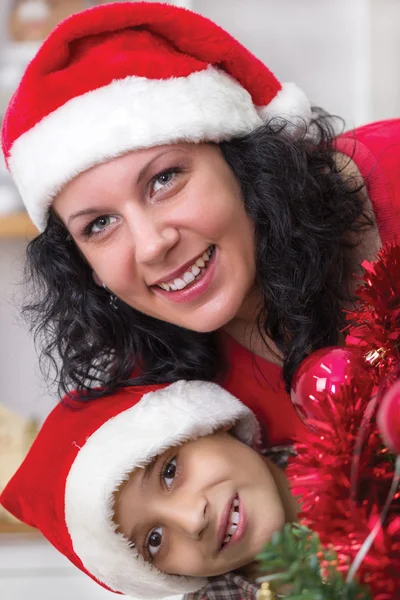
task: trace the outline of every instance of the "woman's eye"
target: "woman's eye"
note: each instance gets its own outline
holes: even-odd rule
[[[162,477],[167,489],[170,489],[172,485],[174,479],[176,475],[177,465],[176,457],[166,464],[164,469],[163,470]]]
[[[87,229],[89,234],[95,234],[99,233],[108,227],[113,223],[115,222],[117,218],[112,216],[102,216],[91,222]]]
[[[159,527],[152,530],[149,535],[147,541],[147,549],[151,557],[154,558],[158,552],[161,546],[162,542],[162,527]]]
[[[174,180],[177,174],[177,169],[166,171],[158,175],[153,179],[152,188],[152,193],[156,193],[162,190],[170,187]]]

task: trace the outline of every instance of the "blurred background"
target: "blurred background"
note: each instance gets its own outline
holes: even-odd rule
[[[400,116],[400,0],[182,0],[170,3],[188,7],[212,19],[225,28],[269,66],[281,81],[294,81],[305,91],[312,103],[344,118],[347,129],[375,120]],[[23,299],[22,274],[26,243],[36,232],[24,213],[20,199],[9,178],[1,158],[0,163],[0,491],[21,461],[45,415],[58,399],[54,391],[48,389],[39,371],[34,344],[18,314]],[[115,597],[78,573],[37,534],[18,524],[2,511],[0,515],[0,598],[7,600],[98,600]],[[0,120],[27,63],[33,55],[41,41],[63,17],[92,5],[106,2],[85,0],[0,0]]]

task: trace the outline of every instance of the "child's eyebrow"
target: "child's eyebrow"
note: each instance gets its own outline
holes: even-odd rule
[[[150,478],[159,457],[155,456],[143,469],[143,472],[140,481],[139,485],[140,491],[144,491],[143,490]],[[140,551],[139,546],[137,542],[138,538],[138,527],[136,523],[132,528],[132,529],[128,538],[132,545]],[[143,555],[143,552],[140,553]]]
[[[140,486],[141,490],[142,490],[149,480],[151,476],[158,459],[158,456],[156,456],[144,467],[143,472],[140,483]]]

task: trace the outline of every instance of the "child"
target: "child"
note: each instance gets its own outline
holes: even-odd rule
[[[292,499],[283,471],[259,453],[259,426],[253,413],[238,400],[214,383],[181,381],[165,386],[139,387],[122,390],[112,401],[102,399],[86,403],[71,401],[58,404],[47,419],[25,460],[0,497],[1,504],[19,519],[41,530],[47,539],[79,568],[103,586],[114,591],[143,598],[160,598],[167,595],[194,592],[207,585],[207,578],[229,573],[224,585],[244,588],[248,598],[254,597],[257,587],[242,576],[264,544],[285,522],[296,520],[296,502]]]

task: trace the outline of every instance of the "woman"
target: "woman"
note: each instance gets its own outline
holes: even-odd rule
[[[399,231],[400,182],[398,164],[400,132],[399,120],[376,124],[335,140],[331,120],[311,108],[303,93],[292,84],[281,85],[269,70],[228,34],[205,18],[175,7],[152,3],[121,3],[94,8],[66,20],[50,36],[28,68],[8,110],[3,129],[3,148],[11,171],[33,220],[43,233],[28,246],[28,266],[37,294],[26,308],[37,334],[44,334],[44,357],[62,356],[59,377],[62,392],[75,388],[83,398],[109,395],[122,386],[201,378],[218,381],[255,411],[271,444],[298,439],[305,431],[287,396],[295,369],[308,352],[337,342],[345,319],[343,309],[352,302],[354,275],[365,258],[373,258],[381,244],[395,240]]]

